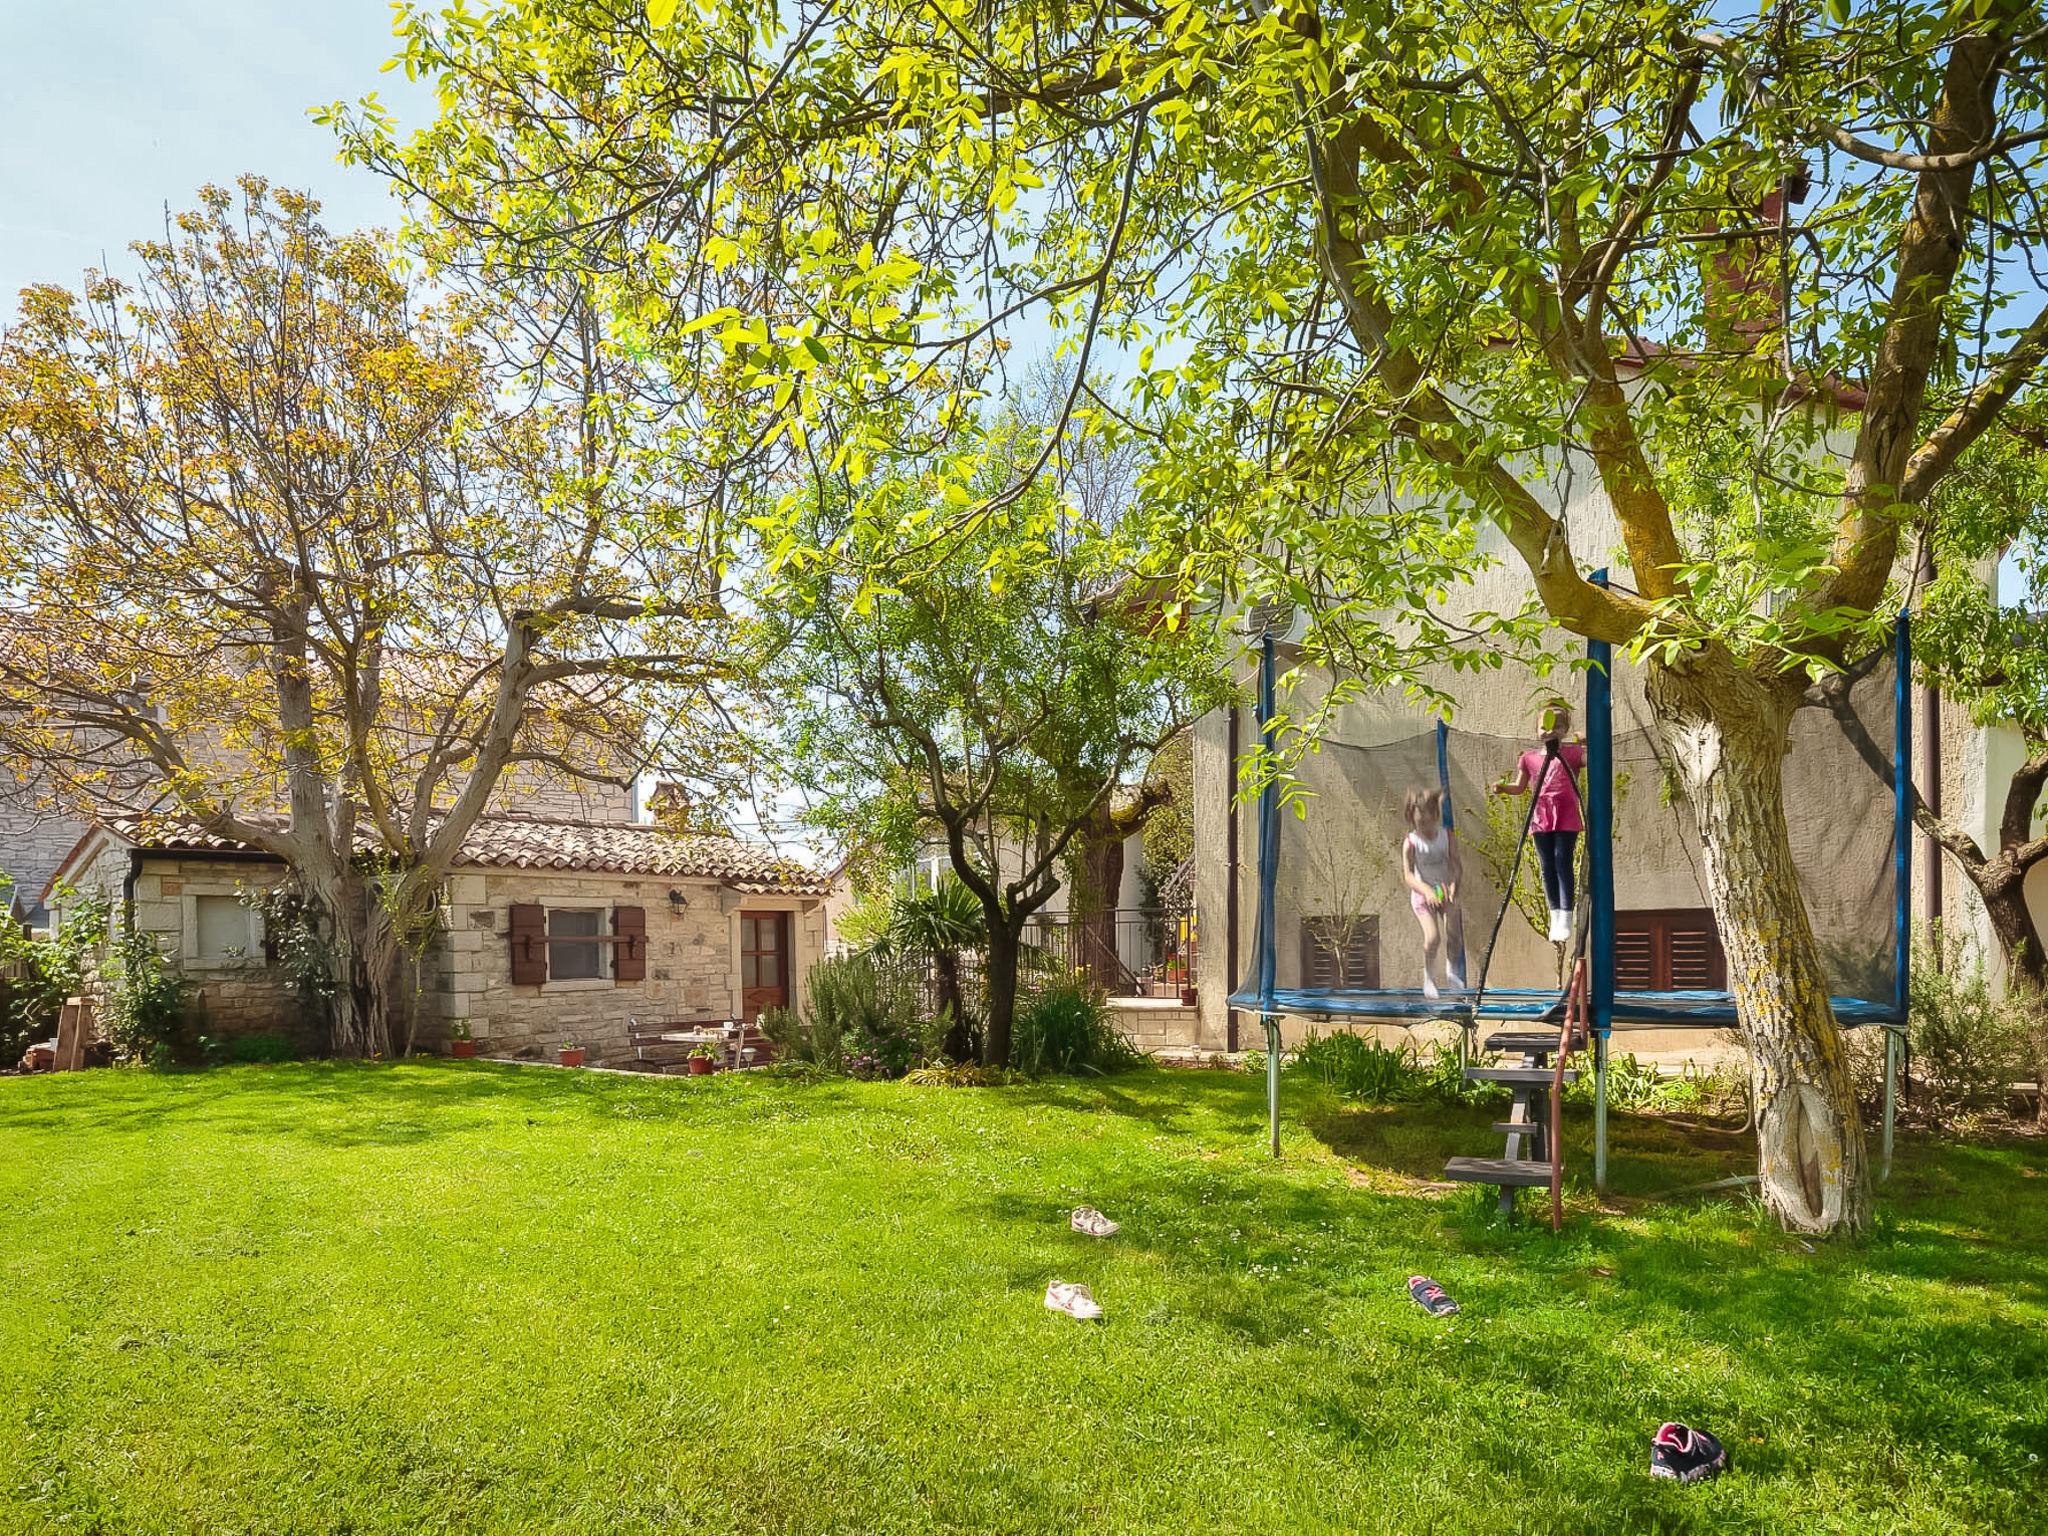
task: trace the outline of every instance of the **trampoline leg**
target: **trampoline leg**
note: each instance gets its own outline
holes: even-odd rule
[[[1597,1194],[1605,1195],[1607,1188],[1607,1041],[1604,1034],[1595,1034],[1593,1042],[1595,1081],[1594,1128],[1594,1181]]]
[[[1894,1029],[1886,1025],[1884,1032],[1884,1094],[1882,1128],[1882,1152],[1880,1180],[1888,1180],[1891,1171],[1894,1139],[1897,1035]]]
[[[1267,1087],[1270,1147],[1272,1158],[1280,1158],[1279,1090],[1281,1065],[1280,1032],[1277,1019],[1267,1015],[1263,1020],[1265,1032],[1267,1053]]]

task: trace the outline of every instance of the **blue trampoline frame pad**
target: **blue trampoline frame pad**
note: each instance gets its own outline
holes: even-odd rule
[[[1471,992],[1447,988],[1434,1000],[1413,989],[1276,989],[1268,996],[1243,990],[1228,997],[1230,1007],[1255,1013],[1320,1018],[1412,1019],[1458,1021],[1475,1016]],[[1616,1024],[1679,1027],[1732,1027],[1738,1022],[1733,1000],[1728,993],[1709,991],[1615,991],[1610,1019]],[[1540,1019],[1557,1013],[1561,994],[1551,989],[1488,988],[1479,1003],[1475,1017],[1491,1019]],[[1839,1024],[1848,1027],[1898,1022],[1894,1003],[1835,996],[1830,1003]]]

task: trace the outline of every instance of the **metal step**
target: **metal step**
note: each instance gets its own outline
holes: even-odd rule
[[[1507,1054],[1553,1054],[1559,1046],[1560,1030],[1531,1032],[1523,1031],[1502,1031],[1488,1036],[1483,1043],[1486,1050]]]
[[[1466,1067],[1463,1074],[1465,1080],[1495,1082],[1520,1085],[1549,1084],[1553,1078],[1553,1068],[1547,1067]],[[1577,1069],[1566,1068],[1561,1079],[1567,1083],[1576,1081],[1580,1074]]]
[[[1444,1177],[1450,1180],[1505,1187],[1551,1187],[1551,1168],[1547,1161],[1530,1161],[1495,1158],[1453,1157],[1445,1164]]]

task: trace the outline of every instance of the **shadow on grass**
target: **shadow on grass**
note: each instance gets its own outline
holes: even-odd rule
[[[1644,1418],[1643,1445],[1659,1417],[1691,1417],[1741,1436],[1743,1464],[1764,1476],[1807,1477],[1806,1448],[1825,1436],[1883,1434],[1921,1458],[1961,1455],[2002,1470],[2020,1486],[2047,1488],[2048,1425],[2016,1410],[2048,1374],[2048,1343],[2017,1309],[2048,1309],[2048,1201],[2019,1210],[2023,1161],[2041,1155],[2035,1146],[1901,1144],[1898,1177],[1879,1194],[1880,1228],[1867,1238],[1808,1245],[1785,1235],[1745,1197],[1648,1200],[1651,1194],[1753,1168],[1754,1144],[1741,1130],[1618,1115],[1611,1125],[1613,1181],[1636,1195],[1623,1215],[1596,1211],[1582,1182],[1563,1234],[1551,1235],[1531,1199],[1516,1225],[1491,1218],[1491,1191],[1451,1196],[1341,1185],[1309,1166],[1211,1163],[1172,1176],[1111,1170],[1091,1196],[1126,1223],[1116,1242],[1178,1272],[1187,1313],[1244,1348],[1276,1350],[1328,1335],[1336,1317],[1358,1327],[1358,1306],[1388,1340],[1436,1349],[1444,1332],[1411,1312],[1401,1285],[1409,1272],[1432,1272],[1462,1294],[1468,1313],[1456,1327],[1492,1330],[1427,1358],[1453,1395],[1545,1406],[1613,1400]],[[1417,1179],[1439,1177],[1445,1155],[1483,1148],[1492,1111],[1427,1105],[1368,1111],[1315,1102],[1298,1111],[1316,1138],[1348,1162]],[[1378,1371],[1356,1371],[1348,1381],[1303,1380],[1300,1412],[1341,1438],[1385,1436],[1389,1383]],[[1006,1190],[979,1202],[984,1217],[1027,1238],[1065,1220],[1057,1200]],[[1240,1129],[1260,1119],[1231,1104],[1247,1087],[1222,1076],[1189,1092],[1217,1122]],[[1528,1476],[1527,1435],[1519,1431],[1472,1450],[1502,1475]],[[1632,1448],[1609,1488],[1583,1490],[1594,1498],[1644,1498]],[[1102,1099],[1119,1111],[1159,1121],[1151,1085]],[[1571,1124],[1567,1163],[1590,1182],[1590,1127]]]

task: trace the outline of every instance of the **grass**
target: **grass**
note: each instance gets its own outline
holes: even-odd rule
[[[1916,1531],[2040,1530],[2048,1472],[2048,1144],[1904,1144],[1876,1236],[1809,1252],[1736,1203],[1628,1202],[1602,1213],[1580,1189],[1565,1231],[1496,1224],[1480,1195],[1425,1187],[1446,1151],[1486,1149],[1485,1112],[1352,1109],[1293,1085],[1285,1160],[1263,1157],[1261,1084],[1233,1074],[1140,1072],[1102,1082],[981,1090],[749,1079],[655,1080],[453,1063],[248,1066],[186,1076],[110,1072],[0,1083],[0,1531],[167,1532]],[[1739,1167],[1741,1142],[1621,1120],[1615,1176],[1638,1195]],[[1665,1416],[1710,1426],[1732,1445],[1734,1475],[1685,1490],[1646,1477],[1647,1439]],[[1110,1315],[1088,1327],[1041,1308],[1050,1277],[1090,1282]],[[1466,1305],[1447,1325],[1411,1306],[1402,1284],[1430,1272]],[[1126,1223],[1106,1245],[1068,1234],[1065,1211],[1086,1200]]]

